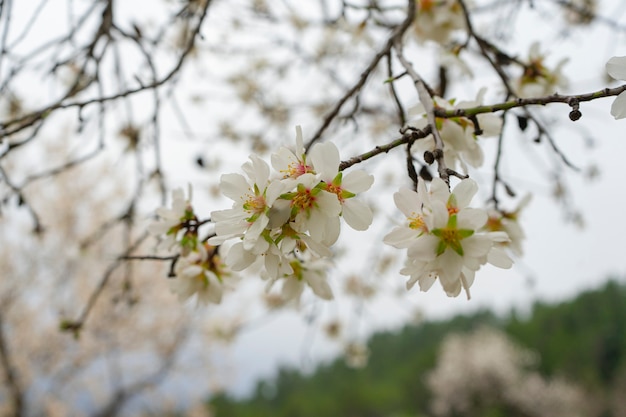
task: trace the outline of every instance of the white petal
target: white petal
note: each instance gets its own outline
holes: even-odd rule
[[[269,167],[267,163],[255,154],[249,156],[251,161],[251,165],[244,164],[244,170],[252,182],[260,186],[260,188],[264,188],[268,180],[269,176]],[[249,169],[245,170],[247,166]]]
[[[407,255],[411,258],[415,258],[421,260],[428,261],[433,260],[437,257],[436,252],[437,247],[439,240],[437,237],[429,235],[424,235],[415,240],[408,249]]]
[[[468,178],[461,181],[454,189],[453,193],[455,194],[457,202],[457,207],[462,208],[467,207],[478,190],[478,186],[474,180]]]
[[[367,230],[373,220],[373,214],[370,208],[363,202],[353,199],[349,199],[345,201],[343,208],[342,215],[349,226],[356,230],[361,231]]]
[[[609,75],[613,78],[619,80],[626,80],[626,56],[624,57],[612,57],[606,64],[606,69]]]
[[[223,194],[230,199],[234,201],[239,201],[242,196],[250,189],[249,185],[245,178],[241,175],[236,173],[229,174],[223,174],[220,178],[220,189]]]
[[[419,283],[420,291],[424,292],[428,291],[436,280],[436,275],[429,273],[430,274],[426,274],[419,279]]]
[[[488,215],[485,210],[473,208],[463,208],[457,215],[457,227],[460,229],[465,229],[476,230],[482,227],[486,223],[488,219]]]
[[[373,175],[368,174],[362,170],[356,170],[350,172],[343,176],[342,181],[342,188],[356,194],[358,194],[369,190],[374,181]]]
[[[244,250],[243,243],[240,242],[232,246],[228,252],[225,257],[225,262],[232,270],[237,271],[241,271],[251,265],[257,258],[254,254]]]
[[[227,236],[242,235],[246,231],[248,227],[248,223],[244,220],[238,222],[220,222],[216,223],[215,228],[215,233],[220,236]]]
[[[325,191],[321,191],[316,197],[316,202],[318,206],[320,211],[324,213],[324,215],[331,217],[338,216],[341,212],[342,208],[336,194],[330,193]]]
[[[291,210],[289,201],[285,200],[276,200],[270,210],[268,214],[269,219],[268,228],[273,229],[280,227],[289,221],[290,215]]]
[[[432,180],[429,193],[432,199],[440,201],[444,203],[447,203],[448,198],[450,194],[448,186],[444,181],[437,177]]]
[[[273,180],[268,186],[265,192],[265,199],[267,205],[271,206],[275,201],[282,193],[286,191],[284,183],[277,180]]]
[[[268,273],[270,277],[274,279],[279,278],[280,257],[269,253],[265,255],[265,268]]]
[[[614,101],[611,107],[611,113],[615,119],[621,119],[626,117],[626,92],[621,92]]]
[[[398,248],[406,248],[416,239],[418,235],[418,231],[405,227],[396,227],[382,239],[384,243]]]
[[[293,152],[288,149],[284,147],[280,147],[277,152],[276,152],[271,155],[271,162],[272,166],[275,170],[283,175],[287,173],[289,165],[292,163],[297,162],[297,159]]]
[[[485,235],[474,235],[462,240],[462,245],[464,253],[464,256],[471,258],[483,257],[488,254],[493,245],[493,241]]]
[[[513,262],[509,256],[500,248],[494,247],[489,253],[487,259],[489,263],[495,266],[500,268],[507,269],[512,268]]]
[[[332,253],[328,247],[316,241],[307,235],[302,234],[300,237],[304,242],[310,250],[311,250],[321,257],[332,257]]]
[[[331,181],[337,174],[340,161],[340,155],[337,146],[330,142],[325,143],[318,143],[310,150],[310,159],[313,164],[315,170],[321,177],[324,181]]]
[[[185,268],[181,271],[180,272],[180,276],[186,278],[191,278],[195,277],[199,275],[204,271],[202,267],[197,265],[190,265]]]
[[[324,275],[320,271],[319,273],[313,272],[305,272],[304,277],[308,284],[316,295],[325,300],[329,300],[333,299],[333,295],[332,290],[326,280]]]
[[[340,232],[340,220],[339,216],[336,216],[328,218],[324,237],[321,243],[329,247],[333,245],[337,240],[339,236]]]
[[[432,215],[424,219],[427,223],[429,230],[437,228],[442,228],[446,226],[448,222],[449,214],[446,204],[438,200],[432,202],[431,210],[432,208]]]
[[[288,279],[283,283],[281,294],[284,300],[299,300],[304,288],[304,284],[300,281],[292,278],[293,279]]]
[[[438,257],[438,263],[440,267],[440,272],[439,276],[442,284],[447,291],[448,286],[453,285],[460,280],[460,276],[463,265],[463,258],[454,251],[448,248],[443,254]]]
[[[393,194],[394,201],[396,205],[403,213],[407,218],[412,216],[414,212],[415,213],[421,211],[421,200],[418,194],[412,190],[406,188],[402,188],[397,192]],[[424,183],[421,180],[420,183]]]
[[[441,282],[445,292],[448,297],[456,297],[460,294],[462,287],[460,279],[458,280],[450,283],[444,284],[443,281]]]
[[[304,150],[303,136],[302,129],[300,125],[296,125],[296,150],[297,158],[301,158],[305,151]]]

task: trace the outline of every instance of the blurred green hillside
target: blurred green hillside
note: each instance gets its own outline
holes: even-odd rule
[[[311,417],[330,416],[363,417],[391,416],[396,417],[441,415],[495,417],[528,417],[548,412],[537,411],[508,398],[497,381],[487,394],[473,394],[465,411],[434,412],[433,407],[433,389],[428,384],[429,377],[437,365],[442,345],[449,335],[468,334],[486,326],[500,330],[513,344],[532,351],[536,359],[519,371],[529,379],[545,378],[545,395],[549,396],[557,381],[567,381],[578,388],[581,395],[575,400],[589,405],[584,412],[599,417],[618,417],[626,415],[626,285],[611,281],[599,289],[583,293],[572,300],[556,304],[536,303],[528,316],[520,317],[514,312],[503,318],[486,311],[467,316],[458,316],[446,321],[426,322],[416,326],[407,326],[397,332],[375,334],[369,342],[370,355],[368,365],[362,369],[351,369],[341,358],[320,367],[312,374],[306,375],[291,369],[281,369],[273,380],[259,382],[251,398],[236,400],[223,393],[211,399],[210,405],[216,417]],[[467,383],[468,390],[475,389],[474,384],[485,383],[488,374]],[[458,373],[467,372],[460,351]],[[494,362],[491,366],[497,371],[500,365]]]

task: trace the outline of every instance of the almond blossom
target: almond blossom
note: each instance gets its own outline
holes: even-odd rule
[[[540,49],[539,42],[534,42],[530,47],[528,57],[528,62],[525,66],[523,74],[518,79],[516,83],[516,91],[518,96],[523,98],[540,97],[557,93],[557,89],[567,87],[568,83],[567,79],[562,73],[562,68],[567,61],[567,58],[561,59],[553,69],[548,68],[544,63],[545,55],[541,53]]]
[[[316,261],[333,256],[330,248],[338,239],[340,232],[340,220],[343,216],[349,225],[357,230],[366,230],[372,222],[372,212],[365,204],[356,198],[358,194],[369,189],[374,178],[362,171],[353,171],[344,176],[339,170],[339,151],[333,143],[319,143],[313,146],[310,152],[305,152],[301,127],[296,128],[296,153],[284,147],[271,156],[274,174],[266,162],[254,155],[242,167],[246,175],[236,174],[221,175],[220,189],[233,203],[232,208],[212,212],[216,235],[207,241],[214,246],[232,239],[240,239],[227,250],[224,258],[227,265],[235,271],[242,271],[256,264],[263,264],[262,274],[272,280],[295,276],[309,283],[319,297],[328,299],[330,293],[321,281],[312,279],[319,266],[325,263]],[[295,253],[307,253],[307,258],[298,255],[298,262],[293,261]]]
[[[208,244],[198,245],[197,250],[179,258],[174,269],[175,278],[171,281],[170,289],[179,296],[180,300],[184,301],[195,295],[199,304],[205,305],[209,303],[220,304],[223,292],[223,280],[230,275],[217,252],[217,248]]]
[[[510,211],[492,209],[488,211],[489,218],[483,229],[486,231],[502,231],[506,233],[510,240],[501,243],[502,247],[510,250],[515,256],[522,256],[523,252],[522,243],[526,236],[519,223],[519,216],[520,212],[530,201],[530,193],[522,199],[514,210]]]
[[[429,191],[425,193],[425,186],[421,186],[416,196],[405,191],[396,193],[395,199],[398,206],[407,217],[407,224],[389,233],[384,239],[385,243],[402,248],[407,247],[407,260],[401,274],[410,276],[406,286],[409,290],[417,281],[422,291],[427,291],[438,278],[448,296],[457,296],[463,288],[469,298],[469,289],[473,283],[475,272],[487,262],[502,268],[510,268],[513,262],[497,244],[509,240],[505,232],[483,232],[479,230],[487,223],[488,215],[484,210],[467,207],[478,189],[476,183],[470,179],[463,180],[450,192],[445,182],[438,178],[434,178]],[[418,206],[410,207],[411,202]]]
[[[500,134],[502,127],[502,118],[496,115],[489,113],[476,115],[477,126],[467,117],[436,118],[437,128],[444,144],[444,157],[448,166],[454,169],[459,165],[463,171],[467,172],[467,165],[477,168],[483,165],[484,159],[482,148],[479,143],[479,137],[492,137]],[[487,89],[483,88],[479,91],[475,100],[469,101],[462,101],[457,103],[453,100],[447,101],[439,97],[434,98],[436,106],[447,110],[464,109],[481,106]],[[432,134],[425,138],[416,142],[414,146],[418,152],[431,151],[435,150],[435,141]],[[423,105],[419,104],[412,109],[410,113],[422,115],[411,125],[422,130],[428,124]]]
[[[266,162],[254,155],[250,155],[250,160],[242,165],[243,170],[247,174],[247,178],[240,174],[235,173],[222,175],[220,183],[220,189],[225,196],[233,200],[233,207],[226,210],[214,211],[210,214],[215,224],[215,231],[219,238],[214,238],[211,243],[216,243],[232,237],[239,237],[243,236],[245,249],[251,249],[261,243],[261,247],[258,251],[262,251],[266,245],[258,239],[270,221],[269,214],[271,206],[283,191],[284,185],[278,181],[269,181],[269,167]]]
[[[296,178],[303,174],[313,172],[313,167],[307,164],[307,156],[304,149],[303,140],[303,136],[301,126],[296,126],[296,148],[295,155],[292,151],[285,147],[281,147],[278,151],[271,156],[271,162],[274,169],[279,172],[282,178]]]
[[[327,260],[320,258],[303,257],[293,257],[290,262],[291,272],[284,274],[280,277],[271,279],[268,284],[268,289],[272,287],[275,282],[282,281],[281,296],[285,302],[292,301],[299,302],[305,287],[309,287],[315,295],[322,299],[327,300],[333,299],[333,292],[327,281],[327,271],[330,266]]]
[[[171,250],[178,246],[183,254],[187,254],[197,246],[197,231],[194,223],[198,220],[194,213],[191,203],[191,198],[192,192],[190,185],[188,192],[189,198],[185,199],[185,194],[182,188],[175,189],[172,193],[172,208],[163,207],[157,208],[156,213],[158,218],[148,226],[148,232],[162,239],[158,247]]]
[[[427,40],[431,40],[441,44],[447,43],[452,32],[456,30],[465,29],[466,25],[465,17],[461,6],[457,0],[415,0],[417,4],[416,18],[413,24],[415,34],[420,41]]]

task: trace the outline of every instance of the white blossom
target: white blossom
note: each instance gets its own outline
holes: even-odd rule
[[[282,281],[281,296],[286,303],[292,301],[298,304],[305,287],[309,287],[315,295],[322,299],[327,300],[333,299],[333,293],[331,288],[327,281],[327,271],[330,265],[325,259],[308,256],[303,256],[297,257],[293,256],[289,263],[291,271],[287,273],[283,273],[280,277],[271,277],[267,287],[268,291],[276,281]]]
[[[566,88],[569,82],[562,72],[562,68],[567,61],[567,58],[561,59],[553,69],[549,69],[544,63],[545,55],[540,52],[540,47],[538,42],[534,42],[530,47],[528,57],[528,61],[521,76],[516,80],[516,91],[518,96],[523,98],[540,97],[557,93],[559,88]]]
[[[467,172],[467,165],[477,168],[483,165],[484,159],[482,148],[479,142],[480,138],[492,137],[500,134],[502,127],[502,118],[496,115],[489,113],[476,115],[477,125],[467,117],[436,118],[437,128],[444,144],[443,150],[446,163],[450,168],[457,169],[458,164],[463,171]],[[479,91],[475,100],[455,103],[454,100],[447,101],[438,97],[433,98],[436,106],[447,110],[466,109],[482,105],[483,98],[486,92],[484,88]],[[433,136],[429,136],[416,142],[414,147],[417,152],[432,151],[436,148]],[[418,128],[424,128],[428,123],[422,104],[411,109],[411,113],[421,115],[412,125]]]
[[[296,252],[317,258],[328,258],[332,256],[331,246],[337,241],[340,231],[340,217],[344,217],[349,225],[357,230],[366,230],[371,223],[373,216],[369,207],[354,197],[370,188],[374,177],[358,170],[344,175],[339,170],[340,159],[337,147],[331,143],[317,143],[307,155],[304,147],[301,127],[296,127],[296,149],[295,153],[284,147],[272,155],[272,166],[276,172],[271,173],[269,165],[257,156],[250,156],[250,160],[242,166],[246,176],[239,174],[227,174],[221,176],[220,189],[233,203],[233,208],[212,212],[216,236],[209,238],[209,244],[218,245],[235,238],[241,240],[230,247],[224,257],[227,265],[235,271],[242,271],[256,263],[263,264],[263,274],[273,280],[300,273],[294,267],[293,256]],[[311,278],[308,283],[321,298],[328,298],[330,294],[321,283]],[[309,270],[305,269],[305,278],[313,276]]]
[[[233,208],[225,210],[214,211],[210,214],[215,225],[216,238],[211,239],[211,244],[218,244],[229,238],[243,236],[245,248],[249,250],[256,247],[256,252],[264,252],[266,244],[259,238],[270,221],[269,215],[271,206],[284,189],[284,184],[277,180],[269,181],[269,167],[266,162],[254,155],[250,155],[250,161],[241,166],[248,177],[247,178],[240,174],[225,174],[221,176],[220,189],[225,196],[233,200]]]
[[[485,231],[504,231],[510,239],[501,243],[502,247],[510,249],[513,254],[517,256],[523,256],[523,250],[522,243],[525,239],[525,234],[519,222],[519,217],[520,211],[530,202],[530,193],[523,198],[515,209],[511,211],[499,210],[492,209],[488,211],[489,218],[484,228]]]
[[[292,151],[285,147],[281,147],[276,153],[272,154],[271,159],[272,166],[279,174],[283,178],[296,178],[303,174],[313,172],[313,167],[307,163],[307,156],[304,149],[303,140],[303,136],[301,126],[296,126],[296,150],[295,155]]]
[[[488,217],[484,210],[467,207],[478,189],[476,183],[470,179],[463,180],[450,192],[445,182],[438,178],[434,178],[429,191],[425,193],[425,187],[421,186],[418,194],[414,195],[405,191],[396,194],[396,203],[407,218],[407,225],[397,228],[385,237],[384,242],[400,248],[407,247],[407,260],[401,274],[410,276],[407,285],[408,290],[418,282],[422,291],[427,291],[438,278],[448,296],[457,296],[463,288],[469,298],[469,289],[473,283],[475,272],[487,262],[502,268],[510,268],[513,262],[496,244],[509,240],[505,232],[483,232],[479,230],[486,224]],[[411,208],[412,203],[417,205]]]
[[[185,256],[181,256],[176,263],[174,270],[175,277],[171,282],[170,287],[173,292],[177,294],[181,301],[185,301],[195,295],[199,304],[205,305],[210,303],[219,304],[221,301],[224,289],[223,280],[230,275],[227,271],[217,252],[217,248],[206,244],[204,245],[199,245],[196,250]]]
[[[175,189],[172,193],[172,208],[163,207],[157,208],[156,213],[158,218],[148,226],[148,232],[162,239],[158,247],[170,250],[179,245],[183,254],[187,254],[197,246],[197,235],[186,233],[185,223],[196,218],[191,205],[191,186],[189,186],[189,198],[185,199],[185,194],[182,188]]]
[[[455,30],[465,29],[466,25],[465,17],[461,6],[457,0],[415,0],[417,3],[416,17],[413,23],[414,31],[419,41],[430,40],[440,44],[444,44],[449,41],[450,36]]]

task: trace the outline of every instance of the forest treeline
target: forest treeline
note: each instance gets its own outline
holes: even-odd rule
[[[537,359],[531,366],[548,381],[558,378],[567,380],[583,388],[586,397],[593,399],[593,413],[607,417],[615,415],[615,396],[626,396],[626,285],[610,280],[603,288],[582,293],[571,300],[555,304],[536,302],[529,314],[522,317],[514,311],[503,318],[486,311],[442,321],[429,321],[416,325],[408,325],[398,331],[375,334],[368,342],[370,353],[368,365],[361,369],[352,369],[341,359],[320,366],[314,373],[305,375],[294,369],[281,368],[274,379],[257,382],[256,390],[249,398],[236,400],[224,393],[210,399],[210,406],[215,416],[242,417],[308,417],[331,416],[373,417],[378,416],[432,416],[432,395],[427,376],[436,367],[442,341],[451,334],[468,333],[485,326],[499,329],[515,343],[531,350]],[[476,415],[492,417],[523,415],[495,401]]]

